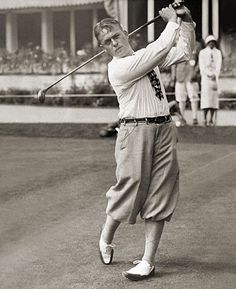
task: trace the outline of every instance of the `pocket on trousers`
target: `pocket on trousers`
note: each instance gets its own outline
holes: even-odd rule
[[[176,126],[174,122],[172,122],[172,127],[175,140],[175,144],[177,144],[179,141],[178,131]]]
[[[135,127],[131,127],[133,126],[129,127],[123,127],[119,130],[118,137],[119,146],[120,150],[125,149],[127,145],[128,141],[128,139],[131,133],[134,131]]]

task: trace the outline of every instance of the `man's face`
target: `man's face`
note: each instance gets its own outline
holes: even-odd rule
[[[129,55],[132,55],[133,51],[129,43],[128,36],[127,32],[120,29],[119,25],[112,25],[111,28],[103,28],[99,36],[99,41],[101,45],[107,52],[109,54],[118,58],[120,58],[125,57]]]

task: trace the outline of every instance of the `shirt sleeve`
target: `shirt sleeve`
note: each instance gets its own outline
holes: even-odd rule
[[[144,49],[142,49],[133,55],[115,60],[115,65],[112,65],[109,70],[109,77],[111,81],[117,85],[135,81],[140,78],[147,74],[149,71],[153,69],[161,63],[176,42],[176,38],[179,30],[179,24],[172,22],[168,22],[165,29],[162,33],[159,38],[150,44]]]
[[[160,68],[165,68],[172,65],[172,64],[176,64],[181,62],[190,60],[193,51],[195,46],[195,28],[196,24],[193,22],[186,22],[182,21],[180,26],[179,35],[179,37],[176,46],[171,49],[167,56],[162,63],[161,62]]]

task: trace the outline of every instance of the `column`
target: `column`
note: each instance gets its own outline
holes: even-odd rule
[[[15,52],[18,48],[18,39],[17,20],[17,16],[16,14],[8,13],[6,16],[6,49],[10,52]]]
[[[205,39],[209,33],[209,0],[202,0],[202,38]]]
[[[98,16],[97,9],[93,9],[93,20],[91,21],[93,21],[92,25],[93,23],[92,27],[93,27],[97,24],[98,20]],[[93,32],[92,30],[93,36],[93,48],[97,47],[98,44]]]
[[[212,26],[213,34],[218,40],[219,36],[219,0],[212,0]]]
[[[53,19],[52,12],[47,10],[46,10],[42,12],[41,27],[41,44],[43,51],[47,53],[51,53],[52,52],[54,48],[53,37]]]
[[[72,55],[75,55],[76,53],[76,41],[75,24],[75,12],[76,11],[72,10],[70,12],[70,51]]]
[[[119,19],[121,24],[123,25],[124,29],[128,31],[128,0],[123,0],[119,1],[119,13],[120,19]]]
[[[147,1],[147,21],[149,21],[153,19],[155,17],[154,12],[154,0],[151,0]],[[154,40],[154,23],[153,23],[147,26],[147,37],[148,43],[153,42]]]

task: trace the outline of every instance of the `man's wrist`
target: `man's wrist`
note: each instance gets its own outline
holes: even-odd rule
[[[173,23],[178,24],[177,20],[173,20],[171,19],[167,22],[169,23]]]
[[[168,22],[170,22],[179,23],[177,21],[178,17],[175,15],[169,19]]]

